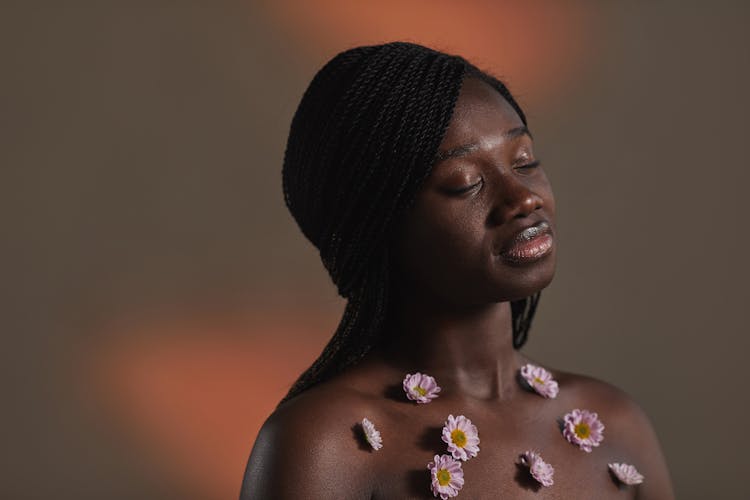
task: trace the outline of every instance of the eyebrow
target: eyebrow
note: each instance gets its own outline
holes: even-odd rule
[[[469,143],[447,150],[437,152],[435,159],[435,164],[451,158],[463,157],[479,149],[479,143]],[[507,140],[511,140],[526,135],[533,139],[532,134],[526,126],[519,126],[502,133],[502,137]]]

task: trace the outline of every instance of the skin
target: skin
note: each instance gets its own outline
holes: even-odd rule
[[[532,361],[513,348],[510,301],[529,296],[547,286],[554,276],[556,244],[541,260],[520,264],[498,256],[499,250],[522,228],[546,219],[555,235],[553,191],[541,166],[534,166],[533,142],[517,113],[498,92],[477,79],[465,80],[450,124],[440,147],[439,160],[418,195],[416,202],[397,228],[393,245],[395,286],[387,339],[361,362],[336,377],[310,389],[278,408],[263,425],[250,457],[242,488],[241,499],[360,499],[433,498],[426,464],[437,454],[447,453],[440,432],[448,414],[465,415],[477,426],[481,442],[479,455],[464,463],[465,484],[458,498],[674,499],[666,464],[651,423],[638,405],[619,389],[595,379],[549,369],[561,387],[557,399],[546,399],[521,387],[516,378],[521,365]],[[563,439],[558,420],[575,407],[597,412],[606,427],[602,443],[589,454]],[[432,403],[419,405],[407,400],[400,386],[405,374],[419,371],[434,376],[443,390]],[[541,488],[517,462],[519,453],[536,449],[555,469],[553,487]],[[611,461],[633,464],[647,479],[638,487],[618,485],[606,468]],[[378,452],[369,449],[357,424],[365,416],[380,430],[384,445]],[[459,194],[451,191],[474,185],[472,189]]]

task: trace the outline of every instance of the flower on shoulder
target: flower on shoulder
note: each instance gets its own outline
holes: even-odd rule
[[[533,451],[525,451],[519,458],[519,463],[528,468],[531,476],[543,486],[548,487],[553,485],[554,468],[543,460],[540,454]]]
[[[633,485],[642,483],[645,477],[639,473],[633,465],[622,463],[611,463],[607,465],[617,479],[622,483],[626,485]]]
[[[446,421],[442,430],[442,440],[448,444],[448,452],[452,454],[453,458],[465,461],[476,456],[479,450],[479,440],[477,427],[470,422],[472,421],[462,415],[455,417],[451,413]]]
[[[437,384],[434,378],[428,375],[417,372],[414,374],[407,374],[404,379],[403,384],[403,388],[408,399],[421,403],[428,403],[433,399],[437,397],[441,389]]]
[[[428,463],[427,467],[431,473],[431,489],[434,496],[439,497],[443,500],[457,496],[464,484],[464,475],[461,462],[455,460],[449,455],[444,454],[442,455],[435,455],[433,461]]]
[[[540,395],[546,398],[555,398],[559,391],[558,382],[552,378],[551,373],[542,367],[531,364],[526,364],[520,369],[520,373],[525,382],[536,392]]]
[[[577,445],[581,449],[587,452],[591,452],[593,447],[598,446],[603,439],[604,424],[599,420],[597,413],[579,409],[575,409],[565,415],[563,419],[563,436],[571,443]]]
[[[363,418],[361,423],[364,433],[366,440],[371,447],[376,451],[382,448],[382,440],[381,436],[379,432],[375,427],[373,423],[367,418]]]

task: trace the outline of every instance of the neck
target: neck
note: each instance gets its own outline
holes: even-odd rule
[[[521,363],[521,357],[512,345],[512,317],[510,302],[494,303],[460,309],[449,309],[442,305],[402,299],[396,302],[391,312],[386,340],[382,347],[385,359],[397,367],[411,373],[418,371],[434,376],[446,392],[478,399],[506,399],[517,389],[516,373]]]

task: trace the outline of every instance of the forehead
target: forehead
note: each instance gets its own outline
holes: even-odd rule
[[[499,139],[503,132],[519,127],[524,125],[519,115],[501,94],[487,83],[475,78],[467,78],[463,83],[450,123],[441,145],[441,149],[454,147],[471,142],[484,143]]]

